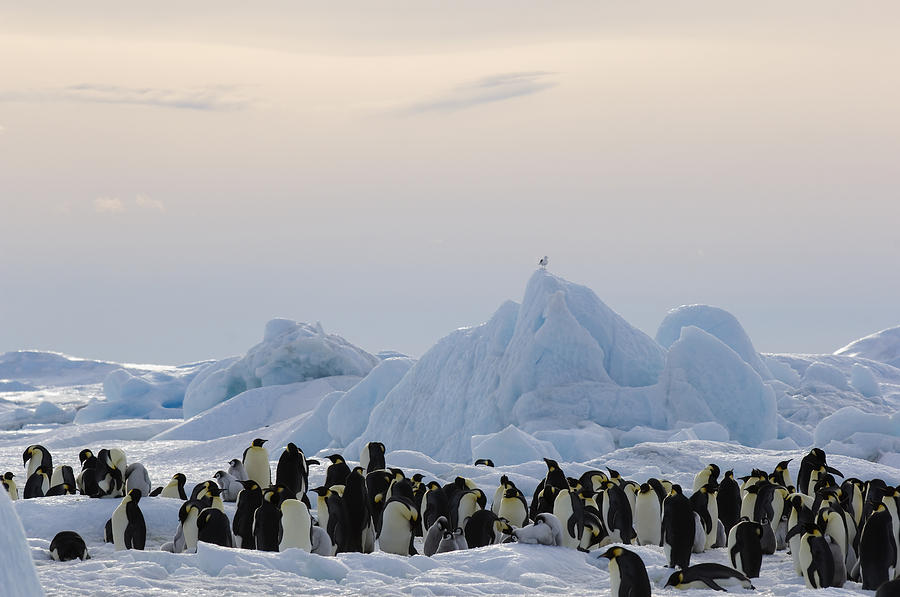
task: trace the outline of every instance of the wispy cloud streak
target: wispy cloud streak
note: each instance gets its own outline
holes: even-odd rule
[[[234,110],[246,108],[251,102],[233,86],[210,86],[188,89],[175,89],[144,87],[129,87],[86,83],[56,88],[17,92],[0,93],[0,101],[64,101],[94,103],[126,104],[178,109],[209,111]]]
[[[415,103],[409,106],[404,112],[411,113],[436,112],[450,112],[462,110],[488,103],[492,103],[537,93],[551,88],[559,84],[550,78],[557,73],[548,71],[527,71],[496,74],[455,88],[435,98]]]

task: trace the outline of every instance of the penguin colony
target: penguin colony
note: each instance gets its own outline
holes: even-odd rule
[[[565,475],[556,461],[544,458],[548,471],[531,494],[530,502],[512,480],[502,474],[489,506],[486,492],[462,476],[444,485],[386,466],[384,444],[372,441],[363,447],[358,466],[353,467],[339,454],[329,455],[324,485],[309,488],[309,467],[320,462],[306,458],[301,449],[290,442],[279,457],[273,482],[266,439],[254,439],[243,455],[186,494],[186,475],[177,472],[166,485],[153,489],[146,468],[139,463],[127,464],[125,453],[117,449],[81,450],[78,476],[69,465],[54,468],[51,453],[40,444],[24,450],[25,487],[16,485],[16,475],[7,471],[0,479],[12,500],[78,494],[98,498],[122,498],[104,528],[104,537],[118,549],[144,549],[147,531],[140,507],[141,498],[181,499],[175,536],[161,548],[176,553],[196,551],[199,541],[227,547],[272,551],[296,548],[327,556],[348,552],[372,553],[375,549],[400,555],[415,555],[414,537],[423,537],[425,555],[511,542],[560,546],[585,552],[609,546],[601,556],[608,559],[613,596],[649,597],[651,584],[640,556],[620,545],[661,545],[672,573],[665,586],[724,590],[728,585],[753,589],[751,579],[759,577],[765,556],[784,549],[791,555],[795,570],[809,588],[841,587],[848,578],[881,596],[897,594],[900,583],[900,489],[877,479],[844,478],[841,472],[827,464],[825,453],[816,447],[802,459],[795,486],[783,461],[771,473],[758,469],[739,479],[712,463],[696,474],[690,495],[679,485],[654,477],[641,484],[623,478],[616,470],[589,470],[576,479]],[[51,540],[50,555],[54,560],[90,559],[84,540],[72,531],[62,531]],[[709,563],[691,565],[691,555],[714,548],[726,548],[732,567]],[[223,502],[237,502],[234,516],[229,521]],[[475,464],[492,467],[493,461],[481,460]],[[315,517],[309,494],[316,495]]]

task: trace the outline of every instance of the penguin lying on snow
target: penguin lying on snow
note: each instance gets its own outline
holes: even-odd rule
[[[66,561],[73,560],[77,558],[81,560],[90,559],[84,540],[79,534],[73,531],[60,531],[53,539],[50,544],[49,550],[51,558],[56,561]]]
[[[723,565],[714,563],[695,564],[672,574],[666,582],[665,587],[671,586],[679,589],[700,588],[710,588],[715,590],[726,591],[725,586],[740,586],[746,589],[755,589],[750,580],[741,572]]]
[[[525,527],[513,530],[513,535],[520,543],[549,545],[554,546],[562,546],[564,541],[563,536],[563,528],[558,518],[550,513],[540,513],[535,518],[533,523]]]

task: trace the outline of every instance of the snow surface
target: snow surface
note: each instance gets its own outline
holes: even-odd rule
[[[836,351],[835,354],[856,357],[860,357],[881,362],[900,368],[900,326],[878,332],[857,340]]]
[[[11,500],[5,491],[0,491],[0,556],[0,587],[3,595],[11,597],[32,597],[41,595],[42,591],[26,536],[21,523]]]

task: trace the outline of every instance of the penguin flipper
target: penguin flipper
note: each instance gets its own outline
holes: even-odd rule
[[[162,488],[161,486],[154,489],[149,493],[149,497],[155,497],[162,493],[163,487]]]
[[[702,577],[698,580],[700,580],[709,587],[714,590],[727,592],[727,590],[722,587],[713,580],[709,578]]]

